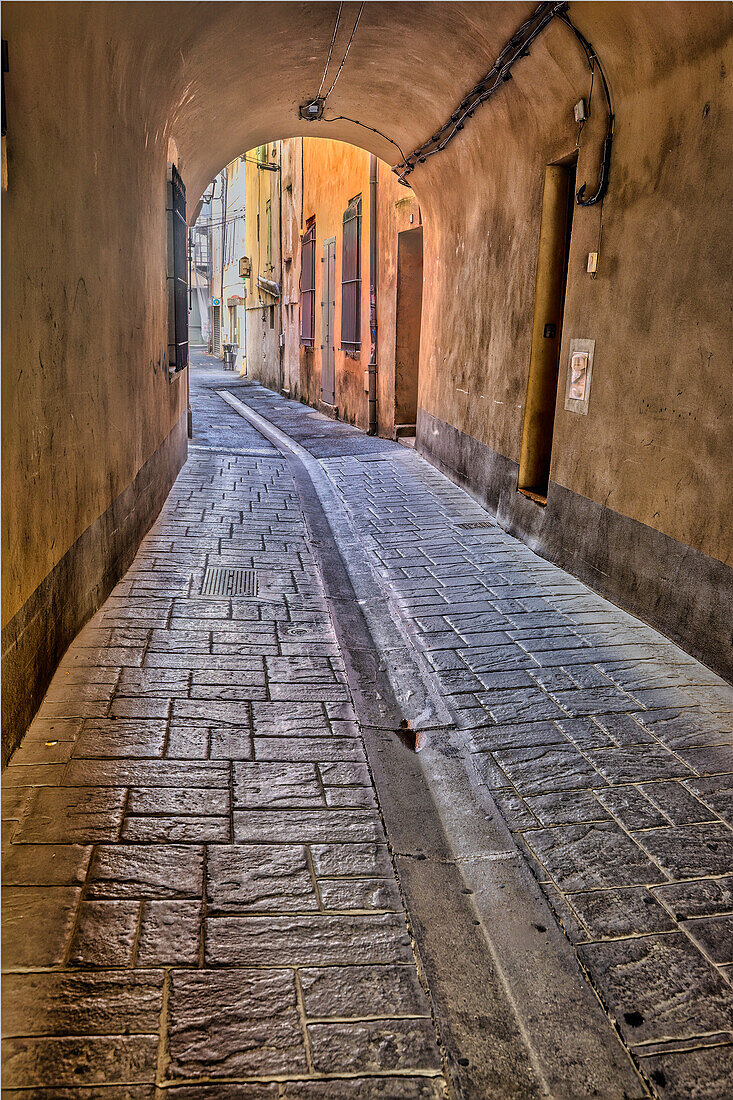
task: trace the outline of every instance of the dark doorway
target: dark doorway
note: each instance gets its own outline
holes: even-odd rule
[[[563,316],[574,203],[576,164],[574,160],[561,164],[548,165],[545,174],[535,292],[535,300],[531,355],[524,415],[518,484],[518,490],[540,503],[546,503],[549,482]]]
[[[221,351],[221,312],[219,304],[212,307],[212,351],[214,355],[220,355]]]
[[[395,402],[395,437],[414,435],[417,415],[419,365],[423,276],[423,228],[421,226],[398,234],[396,309]]]

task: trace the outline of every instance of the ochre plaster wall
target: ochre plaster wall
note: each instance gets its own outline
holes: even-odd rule
[[[55,32],[49,30],[45,5],[8,5],[4,12],[4,35],[11,40],[12,76],[8,81],[9,139],[9,190],[3,195],[2,278],[3,354],[3,626],[7,623],[85,529],[103,513],[160,445],[186,409],[186,375],[169,382],[166,369],[167,335],[165,188],[168,142],[160,105],[148,102],[130,86],[120,95],[120,77],[131,60],[127,49],[89,32],[83,12],[72,3]]]
[[[395,420],[395,394],[397,275],[398,235],[402,231],[414,228],[420,224],[420,207],[414,192],[400,184],[388,165],[378,160],[377,183],[378,338],[378,423],[380,436],[394,437]]]
[[[9,188],[2,198],[2,394],[3,760],[20,737],[63,651],[125,567],[137,541],[152,522],[185,456],[187,374],[169,380],[167,368],[166,195],[168,132],[161,102],[146,98],[137,82],[126,83],[125,73],[137,63],[130,46],[104,33],[104,19],[92,35],[85,10],[75,5],[9,5],[3,10],[3,36],[9,40],[8,108]]]
[[[284,349],[283,354],[283,383],[285,391],[294,398],[300,398],[300,291],[302,215],[302,153],[303,139],[293,138],[282,143],[282,166],[281,173],[282,195],[282,237],[283,267],[282,276]]]
[[[689,34],[674,42],[679,5],[662,5],[669,17],[668,36],[644,25],[645,9],[624,9],[637,64],[626,63],[619,35],[597,30],[582,4],[575,17],[597,49],[610,79],[617,119],[609,188],[603,207],[575,208],[561,353],[551,476],[552,481],[724,562],[730,562],[733,511],[730,457],[733,447],[731,408],[730,251],[723,244],[730,232],[731,178],[729,169],[731,118],[729,15],[710,4],[705,35],[688,7]],[[567,28],[556,22],[543,37],[543,83],[530,80],[531,59],[508,88],[473,119],[470,140],[456,142],[433,161],[424,206],[426,262],[420,407],[518,463],[529,357],[544,167],[574,153],[577,129],[572,118],[572,103],[587,91],[587,70]],[[571,338],[594,338],[596,346],[588,416],[564,411],[565,370]],[[597,80],[591,122],[582,133],[577,179],[595,191],[605,117]],[[600,249],[600,257],[596,279],[586,273],[587,253]],[[446,308],[450,283],[455,308]]]
[[[358,147],[325,139],[291,139],[283,143],[284,172],[283,177],[283,256],[293,255],[292,263],[284,268],[286,339],[285,372],[291,393],[316,406],[321,400],[321,375],[323,242],[336,237],[336,399],[339,417],[366,428],[368,423],[366,376],[370,354],[369,261],[369,154]],[[398,233],[420,224],[420,209],[413,191],[399,184],[389,165],[377,159],[377,216],[378,434],[393,436],[395,420],[395,340]],[[358,195],[362,197],[361,268],[361,351],[357,359],[340,350],[343,214],[350,199]],[[316,219],[316,339],[313,351],[300,348],[297,380],[291,367],[300,321],[299,311],[286,305],[293,298],[297,303],[300,272],[300,247],[296,235],[313,215]],[[276,389],[272,371],[252,364],[252,376]],[[297,218],[302,209],[302,222]]]
[[[246,152],[245,227],[245,254],[251,259],[251,275],[239,283],[246,289],[247,373],[271,389],[279,390],[282,378],[280,340],[282,301],[259,286],[258,276],[268,281],[281,282],[280,244],[280,172],[257,167],[257,148]],[[281,144],[272,142],[264,146],[264,155],[268,164],[279,164]],[[267,207],[268,201],[270,205],[270,257],[268,263],[268,228]]]
[[[306,138],[303,144],[303,215],[304,227],[313,215],[316,219],[316,245],[315,346],[313,350],[301,349],[301,392],[308,402],[317,405],[321,400],[323,325],[322,312],[324,269],[324,242],[335,237],[336,300],[335,313],[335,404],[340,418],[366,429],[368,417],[365,380],[369,356],[369,312],[368,293],[369,271],[369,156],[364,150],[338,141]],[[349,201],[359,195],[362,201],[361,238],[360,244],[362,290],[361,301],[361,350],[355,357],[341,349],[341,298],[343,215]]]

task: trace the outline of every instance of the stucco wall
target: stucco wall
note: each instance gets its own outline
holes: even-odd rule
[[[48,35],[43,5],[9,5],[4,11],[4,32],[12,39],[12,75],[8,81],[8,107],[11,119],[9,189],[3,196],[2,266],[3,358],[3,625],[10,619],[72,544],[123,490],[172,429],[185,408],[186,375],[169,382],[166,365],[167,335],[165,186],[168,144],[159,107],[129,88],[124,100],[119,95],[120,70],[128,62],[123,49],[88,33],[82,13],[71,4],[61,33]],[[142,128],[158,140],[140,141]]]
[[[243,253],[251,259],[251,275],[239,283],[246,288],[247,368],[248,374],[270,388],[279,389],[282,381],[279,339],[281,328],[281,299],[262,289],[258,282],[259,277],[269,281],[281,283],[280,241],[280,173],[257,167],[257,149],[251,149],[246,153],[245,246]],[[275,164],[280,161],[280,143],[270,143],[265,146],[265,156],[268,163]],[[267,207],[270,202],[270,256],[268,262],[268,230]]]
[[[394,435],[395,415],[396,316],[398,233],[420,225],[420,208],[414,192],[400,184],[388,165],[378,159],[377,168],[377,201],[378,223],[377,231],[378,287],[378,418],[379,434],[390,437]]]
[[[295,398],[300,397],[300,288],[302,215],[302,155],[303,139],[294,138],[282,143],[281,183],[282,187],[283,315],[283,329],[285,340],[283,352],[283,383],[285,391]]]
[[[731,497],[730,322],[730,252],[722,245],[730,224],[729,136],[731,131],[730,50],[724,41],[727,18],[718,10],[718,32],[696,43],[692,34],[683,42],[653,41],[638,12],[629,12],[629,34],[644,62],[632,68],[609,43],[596,45],[610,78],[617,118],[609,190],[603,207],[575,208],[563,333],[551,474],[552,481],[723,561],[730,561],[733,512]],[[429,198],[425,202],[427,280],[420,406],[509,459],[518,462],[529,356],[544,166],[572,153],[577,139],[571,104],[586,88],[579,46],[577,62],[567,50],[568,29],[555,23],[542,41],[548,58],[542,95],[518,75],[511,94],[498,97],[474,118],[470,143],[455,143],[436,161]],[[564,370],[571,338],[597,341],[588,416],[564,411]],[[593,101],[595,119],[582,134],[577,178],[595,189],[604,116],[597,83]],[[449,264],[461,308],[445,309],[445,279],[433,277]],[[462,187],[458,203],[448,181],[481,178],[481,187]],[[586,273],[587,253],[599,249],[600,255],[596,279]]]
[[[61,616],[68,624],[53,641],[55,659],[83,623],[63,605],[69,600],[89,615],[88,592],[104,597],[103,574],[118,553],[100,521],[186,415],[186,373],[169,382],[167,369],[166,224],[166,170],[169,141],[162,106],[130,83],[121,95],[121,76],[132,62],[130,47],[89,31],[85,11],[71,4],[60,18],[42,5],[8,5],[3,12],[3,36],[9,39],[11,72],[7,79],[9,130],[9,189],[3,196],[2,266],[3,617],[5,753],[28,716],[28,691],[37,700],[54,655],[27,648],[29,623],[41,615],[46,638],[54,635]],[[22,611],[62,559],[71,553],[61,590],[53,585],[31,614]],[[185,454],[185,438],[155,471],[169,486]],[[87,532],[92,532],[83,554],[73,559],[73,549]],[[155,509],[130,530],[130,539],[154,519]],[[141,505],[139,499],[126,502],[127,514]]]
[[[283,256],[294,258],[283,270],[286,345],[284,370],[291,394],[317,406],[321,399],[322,285],[323,241],[336,237],[336,401],[339,417],[367,428],[368,412],[365,385],[370,352],[369,305],[369,154],[362,149],[341,142],[305,138],[283,142]],[[377,159],[378,429],[381,435],[393,436],[395,417],[395,338],[398,232],[419,225],[420,209],[413,191],[399,184],[389,165]],[[356,359],[340,350],[343,213],[352,197],[362,197],[361,264],[361,352]],[[299,349],[299,326],[300,234],[310,216],[316,217],[316,337],[314,350]],[[270,369],[253,364],[252,374],[267,385],[277,385]]]
[[[301,349],[300,356],[301,393],[309,403],[317,405],[321,399],[323,324],[321,304],[323,297],[324,242],[336,238],[335,261],[336,306],[335,311],[335,404],[340,418],[366,429],[368,421],[365,381],[369,355],[369,306],[368,302],[370,213],[369,206],[369,155],[362,149],[332,140],[306,138],[303,144],[303,214],[304,224],[314,215],[316,219],[316,243],[315,346],[313,350]],[[361,302],[361,348],[358,355],[352,355],[341,349],[341,299],[343,215],[349,201],[359,195],[362,201],[361,238],[360,244],[362,289]]]

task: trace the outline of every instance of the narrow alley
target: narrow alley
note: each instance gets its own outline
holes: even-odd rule
[[[2,1089],[14,1100],[730,1100],[733,1095],[733,492],[731,201],[733,6],[720,0],[593,4],[585,0],[319,0],[315,3],[5,0],[1,43],[2,127]]]
[[[218,359],[195,352],[190,371],[194,432],[187,463],[128,572],[65,655],[34,721],[3,775],[3,978],[4,1086],[7,1097],[441,1098],[449,1096],[727,1097],[733,1072],[733,921],[731,799],[733,772],[733,689],[677,647],[511,537],[468,496],[406,446],[375,438],[223,370]]]

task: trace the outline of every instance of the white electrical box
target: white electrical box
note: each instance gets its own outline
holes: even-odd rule
[[[576,123],[578,123],[586,121],[588,117],[587,109],[585,100],[581,98],[574,106],[574,118]]]

